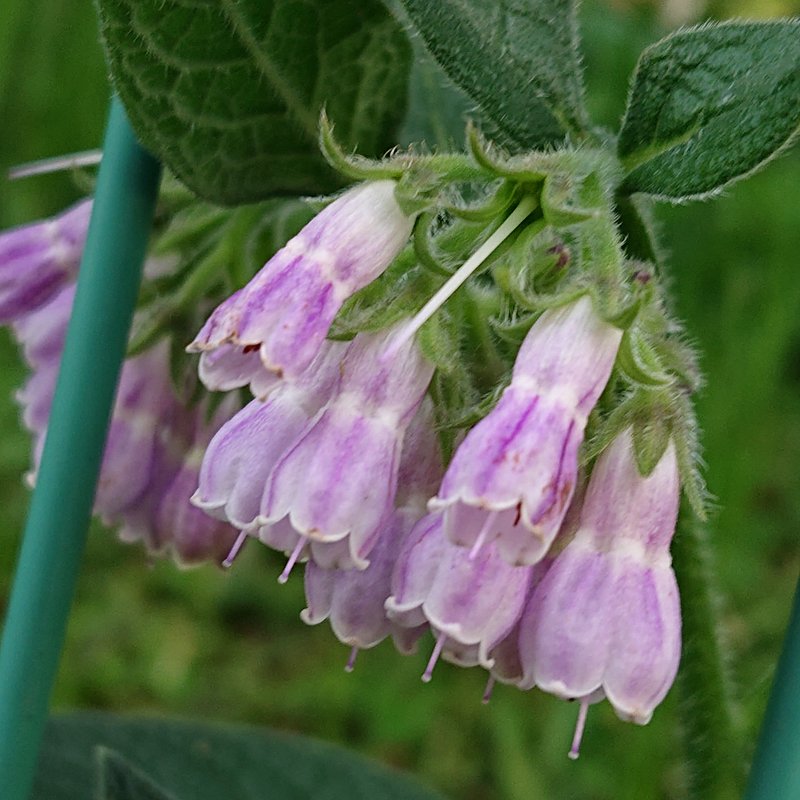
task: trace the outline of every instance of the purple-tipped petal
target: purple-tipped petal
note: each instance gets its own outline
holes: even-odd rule
[[[490,667],[488,652],[507,635],[520,617],[527,597],[531,576],[531,568],[511,566],[501,558],[493,544],[488,544],[472,558],[469,551],[446,542],[444,553],[437,566],[436,576],[422,606],[425,617],[435,630],[446,633],[449,639],[443,651],[453,651],[456,643],[476,646],[479,661]]]
[[[230,522],[241,530],[250,529],[259,524],[258,518],[265,486],[271,473],[284,454],[308,426],[311,420],[326,401],[339,377],[339,364],[348,346],[340,343],[328,343],[308,370],[296,379],[282,381],[265,401],[255,399],[223,425],[211,441],[203,458],[198,487],[192,502],[211,515]]]
[[[392,593],[386,602],[386,609],[389,617],[405,627],[416,627],[427,622],[421,608],[435,580],[439,562],[445,553],[446,541],[442,533],[443,520],[441,514],[429,514],[417,522],[406,539],[396,559],[391,583]]]
[[[543,690],[567,699],[577,698],[591,693],[601,686],[612,637],[614,590],[615,577],[611,561],[607,555],[580,544],[576,539],[556,560],[534,592],[520,625],[519,653],[526,672],[520,686],[527,688],[536,685]]]
[[[322,541],[335,541],[349,536],[352,550],[356,551],[392,507],[400,445],[396,431],[380,421],[367,418],[339,406],[326,409],[318,420],[280,460],[271,474],[265,493],[263,516],[267,522],[276,521],[288,515],[293,527],[310,538]]]
[[[12,327],[16,339],[21,344],[26,361],[34,370],[55,364],[57,369],[63,351],[67,329],[73,305],[76,287],[74,284],[69,284],[36,310],[16,320]]]
[[[198,374],[201,381],[210,391],[228,391],[245,386],[250,385],[254,395],[263,398],[280,383],[279,378],[266,370],[261,362],[257,348],[248,350],[234,344],[225,344],[214,350],[201,353],[198,366]]]

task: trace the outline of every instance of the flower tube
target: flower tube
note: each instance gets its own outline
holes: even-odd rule
[[[533,565],[545,555],[561,525],[576,485],[579,452],[587,419],[608,380],[623,332],[605,321],[595,312],[590,297],[584,296],[570,304],[545,312],[530,330],[516,358],[511,382],[495,408],[469,432],[452,459],[436,498],[430,502],[431,510],[444,510],[446,535],[456,544],[472,548],[473,555],[487,543],[497,538],[500,555],[512,564]]]
[[[217,307],[188,348],[190,352],[210,353],[224,347],[231,362],[230,370],[221,363],[204,363],[203,374],[215,383],[208,388],[248,384],[251,379],[251,359],[244,358],[248,353],[257,351],[264,367],[279,376],[300,374],[309,366],[319,351],[336,314],[346,299],[378,277],[389,265],[405,244],[411,232],[413,219],[402,212],[394,197],[394,181],[382,180],[362,184],[346,192],[324,209],[276,254],[248,284]]]

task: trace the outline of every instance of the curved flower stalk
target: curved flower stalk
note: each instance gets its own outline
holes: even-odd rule
[[[439,656],[462,666],[482,665],[490,669],[493,663],[488,653],[509,634],[522,612],[528,593],[533,568],[512,566],[500,557],[495,542],[488,543],[473,558],[468,550],[452,544],[444,534],[442,513],[432,513],[423,518],[411,532],[397,558],[392,583],[392,593],[386,602],[387,615],[399,624],[413,626],[428,623],[436,637],[436,645],[423,677],[427,682]]]
[[[607,383],[623,332],[601,319],[587,295],[570,304],[545,312],[530,330],[516,358],[511,382],[493,411],[472,429],[453,457],[436,498],[429,503],[432,510],[444,510],[446,535],[456,544],[472,548],[473,555],[495,538],[500,555],[512,564],[534,564],[545,555],[561,524],[575,488],[579,450],[588,416]]]
[[[289,566],[303,553],[310,542],[331,543],[347,539],[349,562],[338,566],[366,568],[368,557],[377,540],[383,520],[393,510],[398,477],[398,468],[406,429],[421,403],[433,373],[433,366],[423,358],[414,340],[407,342],[390,362],[380,357],[395,328],[374,334],[359,334],[350,345],[341,366],[341,377],[333,394],[324,408],[281,457],[272,471],[265,487],[259,519],[263,526],[259,536],[268,543],[272,526],[286,520],[296,532],[296,540]]]
[[[74,281],[78,271],[91,215],[92,201],[87,199],[80,202],[61,214],[50,219],[11,229],[0,234],[0,324],[10,324],[39,308],[63,288]]]
[[[381,180],[362,184],[346,192],[324,209],[276,254],[248,284],[217,307],[189,347],[189,352],[203,352],[203,375],[212,389],[246,385],[250,380],[248,369],[242,362],[248,353],[258,351],[263,367],[279,376],[297,376],[309,366],[319,351],[336,314],[346,299],[380,275],[389,265],[405,244],[411,232],[414,220],[402,212],[394,196],[395,181]],[[226,356],[212,366],[210,354],[224,346]]]
[[[673,682],[680,658],[680,605],[669,550],[677,516],[680,486],[675,447],[672,441],[649,477],[639,475],[630,428],[615,439],[596,464],[589,483],[578,530],[573,540],[562,550],[533,594],[520,625],[519,653],[524,672],[520,687],[535,686],[564,698],[587,698],[602,690],[621,718],[645,725]]]
[[[351,670],[358,650],[371,648],[390,635],[401,652],[408,653],[415,649],[416,642],[428,627],[425,622],[410,627],[397,624],[387,616],[384,605],[391,591],[391,581],[398,555],[414,525],[424,513],[426,503],[441,477],[442,470],[440,449],[432,424],[432,408],[430,403],[424,403],[409,426],[400,466],[396,508],[385,518],[376,544],[370,554],[369,564],[364,570],[327,568],[321,565],[327,557],[326,549],[336,549],[339,543],[311,545],[313,559],[306,564],[304,577],[307,607],[301,614],[302,621],[313,625],[329,619],[333,631],[339,640],[352,648],[347,668]]]

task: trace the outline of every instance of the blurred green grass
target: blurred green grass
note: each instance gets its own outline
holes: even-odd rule
[[[580,762],[565,759],[576,708],[535,692],[525,694],[500,686],[488,708],[480,704],[484,675],[440,664],[431,686],[419,683],[425,654],[403,660],[386,644],[361,655],[354,675],[342,672],[347,653],[324,625],[309,630],[297,618],[303,603],[301,580],[277,586],[280,559],[254,544],[228,575],[212,569],[181,573],[168,563],[149,563],[140,549],[123,546],[98,525],[92,530],[54,701],[57,706],[197,715],[284,727],[338,741],[415,772],[453,797],[468,800],[559,800],[680,798],[684,779],[673,696],[644,730],[619,722],[606,706],[593,708]],[[668,246],[675,304],[701,351],[707,384],[698,400],[711,490],[718,502],[710,527],[733,674],[743,702],[745,723],[753,736],[762,713],[800,561],[797,537],[800,519],[797,473],[800,455],[800,283],[795,276],[800,260],[800,153],[795,152],[710,204],[663,209],[660,217]],[[0,172],[19,162],[94,147],[100,143],[108,91],[90,2],[4,0],[0,42]],[[584,9],[587,71],[596,115],[611,126],[620,116],[629,74],[639,49],[660,35],[657,18],[648,4],[607,6],[592,1]],[[6,597],[28,496],[20,479],[28,463],[28,443],[10,396],[25,376],[9,337],[2,331],[0,343],[0,610]],[[70,176],[61,174],[0,185],[0,225],[5,226],[52,213],[80,196]],[[716,2],[715,14],[757,13],[766,9]],[[687,8],[673,1],[659,10],[673,17]],[[768,13],[797,13],[798,7],[775,3]]]

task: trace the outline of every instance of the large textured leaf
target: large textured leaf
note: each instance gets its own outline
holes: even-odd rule
[[[160,719],[128,718],[108,714],[81,713],[55,718],[48,725],[31,800],[95,800],[95,785],[114,790],[113,800],[163,796],[189,800],[351,800],[442,800],[439,796],[403,776],[340,748],[302,737],[249,727]],[[122,764],[118,755],[109,761],[107,749],[125,758]]]
[[[174,796],[165,791],[151,780],[146,774],[134,767],[118,753],[105,747],[97,747],[96,752],[98,768],[97,800],[177,800]]]
[[[197,194],[221,204],[259,200],[277,193],[322,193],[335,187],[339,180],[318,154],[317,127],[321,108],[325,105],[340,141],[366,155],[380,155],[394,144],[394,131],[404,115],[410,48],[403,31],[378,0],[97,0],[103,39],[113,80],[140,139]]]
[[[586,127],[580,66],[577,47],[577,25],[574,3],[569,0],[505,0],[501,3],[479,0],[400,0],[432,53],[450,77],[477,105],[483,114],[509,143],[523,149],[540,147]]]
[[[734,23],[707,25],[677,33],[645,50],[637,67],[619,140],[619,153],[629,171],[623,189],[628,192],[641,192],[672,199],[686,199],[711,193],[758,168],[791,141],[800,128],[800,24],[797,20],[760,23]]]

